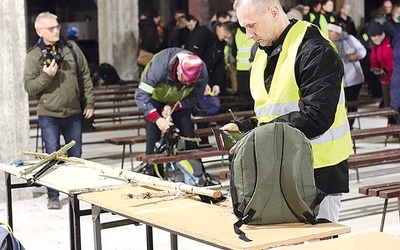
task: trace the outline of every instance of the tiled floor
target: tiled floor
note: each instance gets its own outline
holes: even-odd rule
[[[63,205],[62,210],[49,211],[46,207],[46,195],[40,195],[46,190],[42,189],[32,188],[36,197],[28,199],[14,201],[14,232],[27,249],[69,249],[68,209],[66,195],[61,196]],[[360,168],[360,182],[356,182],[355,171],[350,171],[350,193],[344,195],[344,199],[342,203],[340,223],[351,227],[351,234],[366,232],[379,231],[383,200],[375,197],[365,197],[358,194],[358,187],[383,182],[400,181],[400,163],[390,164]],[[103,249],[145,249],[145,226],[128,226],[117,228],[102,230]],[[122,146],[118,146],[102,143],[84,144],[83,153],[83,158],[116,167],[120,167]],[[379,137],[357,141],[357,152],[363,152],[387,148],[399,148],[399,140],[391,139],[385,148],[384,143],[385,137]],[[389,211],[387,215],[384,232],[400,235],[399,215],[396,198],[389,201]],[[92,225],[90,216],[86,216],[81,219],[82,231],[82,249],[93,249],[93,240]],[[99,142],[111,137],[120,137],[136,133],[136,131],[114,132],[84,134],[84,142]],[[155,239],[155,249],[169,249],[169,234],[155,229],[154,235]],[[216,249],[185,238],[178,237],[179,249]],[[378,117],[361,118],[362,128],[382,126],[386,126],[386,119]],[[207,171],[216,177],[222,169],[219,162],[207,163]],[[4,200],[0,200],[0,220],[6,220]],[[141,154],[144,150],[144,143],[133,146],[134,155]],[[105,215],[103,220],[115,219],[116,215]],[[130,169],[129,157],[125,159],[125,169]],[[87,203],[80,206],[90,208]],[[138,166],[140,162],[134,162],[134,166]],[[32,150],[34,150],[34,141],[32,140]]]

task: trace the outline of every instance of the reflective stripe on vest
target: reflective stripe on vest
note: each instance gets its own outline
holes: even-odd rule
[[[245,33],[240,30],[238,27],[235,37],[236,44],[237,48],[236,63],[236,69],[242,71],[246,71],[250,69],[251,64],[249,60],[251,53],[251,49],[254,43],[254,41],[250,39],[247,39],[247,37]]]
[[[153,93],[155,88],[152,86],[142,81],[138,87],[140,89],[149,94],[152,94]]]
[[[225,64],[230,64],[230,53],[231,49],[229,45],[227,43],[224,48],[224,58]]]
[[[254,61],[251,73],[250,86],[252,95],[255,102],[255,112],[258,119],[259,123],[263,123],[268,122],[282,115],[295,111],[299,111],[300,92],[295,77],[295,62],[298,49],[302,41],[307,29],[311,24],[304,21],[297,21],[289,31],[282,46],[282,50],[280,53],[269,92],[267,92],[264,82],[264,71],[267,64],[268,55],[263,51],[258,48]],[[349,126],[347,120],[343,84],[341,85],[341,91],[334,122],[330,128],[323,134],[316,138],[311,138],[314,157],[314,168],[318,168],[335,165],[344,160],[353,152]],[[335,48],[332,42],[321,32],[322,36],[329,41],[332,47]]]

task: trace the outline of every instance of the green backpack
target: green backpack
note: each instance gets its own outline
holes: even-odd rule
[[[242,224],[269,224],[299,222],[307,222],[311,224],[316,224],[317,207],[325,195],[315,187],[312,150],[310,142],[302,132],[284,123],[270,123],[258,127],[246,134],[241,140],[237,142],[231,168],[230,190],[234,212],[239,219],[234,225],[235,232],[244,240],[250,240],[245,237],[244,232],[239,229]]]

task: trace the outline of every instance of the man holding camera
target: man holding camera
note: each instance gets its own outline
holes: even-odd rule
[[[36,45],[28,51],[26,58],[24,74],[24,87],[30,96],[34,96],[38,98],[37,113],[41,130],[42,138],[45,144],[46,153],[51,153],[60,149],[60,135],[63,135],[65,142],[68,143],[72,140],[76,142],[75,146],[68,150],[68,156],[73,157],[81,157],[82,149],[82,115],[87,119],[93,116],[94,106],[93,84],[90,77],[90,73],[87,62],[82,52],[75,42],[60,39],[60,26],[57,20],[57,16],[48,12],[43,12],[37,16],[34,24],[37,35],[40,37]],[[48,188],[48,209],[61,209],[61,205],[59,199],[59,191]]]

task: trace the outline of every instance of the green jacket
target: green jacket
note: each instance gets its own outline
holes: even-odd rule
[[[93,84],[90,77],[90,73],[87,62],[84,55],[75,42],[69,41],[76,55],[76,61],[70,49],[64,43],[62,50],[63,60],[59,65],[56,75],[52,78],[43,72],[43,63],[41,49],[37,45],[27,52],[24,74],[24,85],[25,89],[30,96],[36,96],[39,100],[37,107],[37,115],[64,118],[82,112],[79,99],[80,94],[78,81],[83,82],[84,95],[86,99],[86,108],[94,108],[94,101]]]

